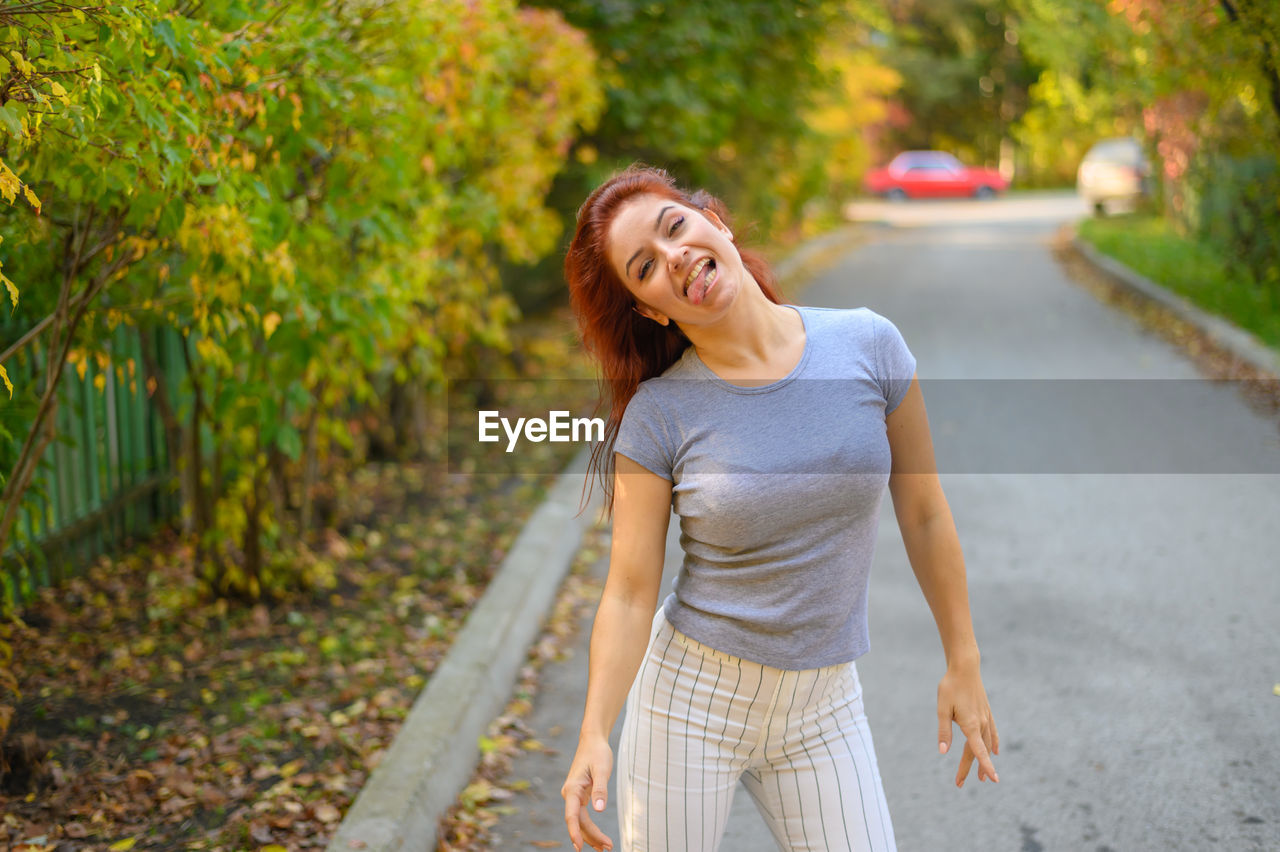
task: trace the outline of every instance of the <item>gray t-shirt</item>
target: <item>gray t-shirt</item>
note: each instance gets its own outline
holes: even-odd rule
[[[787,377],[767,385],[746,388],[719,379],[690,348],[662,376],[643,382],[624,413],[614,450],[673,483],[673,507],[680,520],[683,564],[663,611],[674,627],[691,638],[723,652],[785,670],[817,668],[853,660],[868,651],[867,590],[881,500],[892,465],[884,418],[903,400],[915,372],[915,360],[894,324],[871,311],[798,307],[807,336],[801,361]]]

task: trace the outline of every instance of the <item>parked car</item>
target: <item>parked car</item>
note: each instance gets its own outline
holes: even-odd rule
[[[1079,167],[1077,177],[1077,189],[1080,196],[1088,202],[1098,216],[1106,215],[1109,208],[1131,209],[1150,193],[1150,167],[1139,141],[1129,136],[1102,140],[1093,145],[1086,154]]]
[[[907,151],[897,155],[886,167],[872,170],[863,179],[868,192],[894,200],[934,197],[966,197],[989,198],[1008,188],[1008,182],[995,170],[965,166],[953,155],[940,151]]]

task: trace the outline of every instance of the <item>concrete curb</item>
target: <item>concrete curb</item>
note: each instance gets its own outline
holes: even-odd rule
[[[1272,375],[1280,375],[1280,353],[1263,343],[1251,334],[1218,317],[1197,308],[1187,300],[1136,272],[1120,262],[1101,253],[1077,235],[1073,237],[1073,245],[1087,260],[1108,273],[1121,284],[1132,292],[1159,304],[1198,329],[1245,364]]]
[[[465,622],[451,648],[417,699],[397,736],[348,811],[327,848],[331,852],[358,850],[435,850],[438,823],[469,780],[480,757],[478,738],[508,702],[520,669],[580,545],[583,534],[599,514],[599,489],[593,489],[593,500],[579,513],[587,457],[584,451],[557,481],[547,498],[526,523],[492,582]]]

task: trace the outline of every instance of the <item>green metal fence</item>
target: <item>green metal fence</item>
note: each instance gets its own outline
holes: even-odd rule
[[[22,507],[0,575],[6,602],[21,604],[40,587],[53,585],[78,572],[92,559],[154,529],[156,524],[176,517],[180,508],[161,418],[154,404],[143,365],[140,331],[122,326],[113,333],[105,348],[110,358],[105,365],[90,357],[82,370],[69,364],[61,381],[56,417],[56,437],[46,451]],[[39,390],[43,388],[46,351],[37,341],[11,357],[5,364],[16,390],[3,426],[11,433],[10,446],[4,456],[7,476],[29,428]],[[152,332],[157,362],[171,400],[178,400],[184,368],[178,333],[170,328]],[[0,339],[13,339],[8,330],[0,330]]]

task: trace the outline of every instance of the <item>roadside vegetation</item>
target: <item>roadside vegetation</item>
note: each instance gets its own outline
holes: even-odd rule
[[[1102,252],[1118,260],[1144,276],[1185,297],[1195,305],[1251,332],[1267,344],[1280,349],[1280,298],[1226,258],[1222,252],[1177,232],[1167,218],[1148,214],[1084,220],[1079,225],[1079,235]]]

